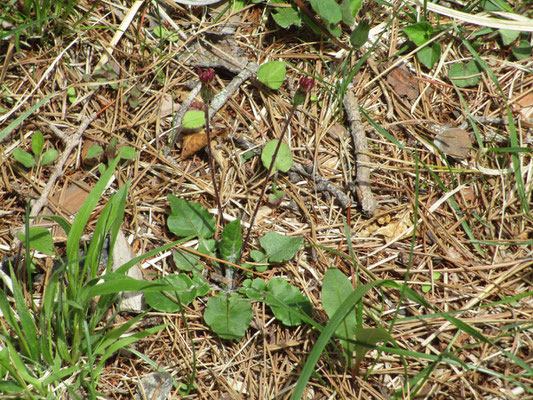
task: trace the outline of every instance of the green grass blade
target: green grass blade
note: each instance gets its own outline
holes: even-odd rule
[[[298,400],[302,398],[304,390],[318,360],[323,352],[325,347],[333,335],[339,324],[345,319],[347,315],[369,290],[377,286],[383,285],[386,281],[375,281],[357,288],[341,305],[323,330],[316,342],[304,366],[290,399],[293,400]]]

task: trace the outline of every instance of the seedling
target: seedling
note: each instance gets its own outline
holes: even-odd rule
[[[205,321],[216,334],[225,339],[240,340],[244,335],[250,324],[253,315],[250,301],[263,301],[272,308],[274,315],[286,325],[298,325],[302,320],[300,314],[310,315],[311,303],[297,289],[281,279],[267,283],[259,278],[237,292],[232,290],[233,283],[227,280],[223,282],[223,287],[211,287],[220,292],[208,300],[204,316]],[[171,212],[167,220],[168,229],[179,237],[195,236],[199,242],[198,248],[193,252],[204,254],[206,260],[212,260],[212,268],[221,268],[221,260],[227,262],[227,267],[232,269],[231,275],[225,274],[231,278],[243,244],[241,223],[238,219],[231,222],[223,230],[219,240],[212,239],[215,232],[215,218],[199,204],[187,201],[170,194],[168,198],[171,208]],[[182,273],[167,276],[174,288],[171,292],[163,293],[152,293],[146,299],[148,304],[159,311],[177,311],[197,297],[206,295],[211,289],[204,277],[204,268],[198,257],[187,253],[185,248],[173,255],[176,266]],[[304,239],[284,236],[271,231],[259,241],[266,253],[256,251],[255,256],[269,263],[281,263],[291,259],[302,247]],[[194,277],[190,278],[182,272],[192,272]]]
[[[17,147],[13,152],[13,158],[22,165],[27,168],[31,168],[36,165],[40,165],[44,166],[49,164],[53,162],[57,157],[58,153],[56,149],[52,148],[47,150],[43,153],[44,145],[44,139],[41,131],[36,131],[32,137],[32,154],[21,149]]]

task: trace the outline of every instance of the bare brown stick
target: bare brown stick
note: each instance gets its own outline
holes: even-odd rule
[[[369,158],[366,154],[368,151],[367,140],[364,127],[362,124],[358,103],[353,92],[347,91],[344,97],[343,102],[349,124],[353,142],[356,162],[356,173],[355,190],[363,211],[370,216],[373,215],[378,206],[370,187],[370,168],[367,166],[369,162]]]

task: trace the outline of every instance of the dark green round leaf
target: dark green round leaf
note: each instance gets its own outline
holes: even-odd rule
[[[288,326],[293,326],[301,324],[302,320],[300,316],[292,311],[296,309],[299,313],[304,314],[311,315],[312,309],[310,301],[304,296],[300,292],[296,287],[290,285],[288,282],[281,278],[276,278],[269,281],[267,288],[266,304],[270,306],[276,318],[284,324]]]
[[[224,339],[240,340],[244,335],[249,326],[253,316],[251,305],[249,301],[241,298],[233,294],[228,297],[225,293],[221,293],[208,300],[207,306],[204,315],[204,319],[208,326],[218,335]]]

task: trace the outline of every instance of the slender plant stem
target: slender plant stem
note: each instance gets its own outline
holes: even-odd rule
[[[249,241],[251,232],[253,226],[263,198],[265,194],[272,171],[282,142],[285,134],[288,128],[288,126],[296,110],[296,106],[293,105],[289,114],[285,122],[285,124],[272,157],[270,165],[267,171],[266,175],[260,196],[253,213],[249,225],[248,230],[246,235],[238,258],[236,264],[240,263],[243,254],[244,254]]]
[[[210,145],[211,141],[209,117],[209,102],[204,100],[204,110],[206,122],[207,151],[208,157],[209,166],[211,173],[211,177],[218,210],[217,227],[221,226],[223,220],[222,215],[222,211],[223,213],[220,197],[220,195],[216,181],[214,160],[211,153],[211,149]]]

